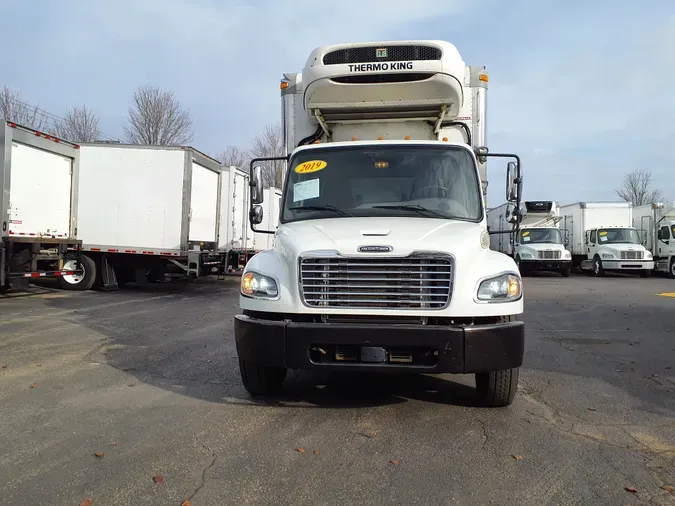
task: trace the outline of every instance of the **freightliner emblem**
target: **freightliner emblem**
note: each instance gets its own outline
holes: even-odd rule
[[[393,247],[384,245],[369,245],[367,246],[359,246],[357,251],[361,252],[372,253],[389,252],[393,251]]]

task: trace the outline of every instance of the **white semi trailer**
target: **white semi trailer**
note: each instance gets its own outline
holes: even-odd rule
[[[515,259],[520,271],[524,275],[533,271],[541,271],[560,272],[563,277],[570,277],[572,262],[571,254],[565,247],[566,240],[559,228],[560,216],[558,203],[551,201],[524,201],[521,207],[520,213],[513,213],[513,206],[507,203],[487,211],[488,230],[505,230],[511,228],[515,231],[510,234],[495,234],[491,236],[491,248],[511,256]],[[516,233],[515,227],[516,221],[519,225],[519,229]]]
[[[656,271],[667,273],[670,278],[675,278],[675,202],[670,203],[655,203],[633,207],[633,227],[640,231],[640,236],[647,250],[652,253]]]
[[[250,191],[248,173],[240,168],[231,166],[223,168],[221,178],[221,203],[218,240],[218,251],[225,255],[225,262],[224,269],[231,273],[238,271],[243,268],[252,256],[261,251],[272,248],[274,236],[268,234],[255,232],[251,229],[248,215],[250,208],[249,197]],[[265,199],[263,217],[264,223],[262,227],[268,229],[273,229],[277,227],[279,216],[279,205],[281,198],[281,190],[273,188],[269,188],[265,190]]]
[[[77,238],[78,169],[80,151],[79,146],[38,131],[10,122],[3,121],[0,128],[0,292],[13,288],[24,289],[30,280],[36,278],[52,278],[75,275],[79,272],[78,255],[68,251],[77,250],[81,243]]]
[[[523,297],[520,273],[512,257],[490,250],[484,203],[487,186],[486,160],[490,156],[514,159],[507,164],[507,200],[518,206],[521,192],[520,159],[514,154],[490,154],[485,146],[487,74],[483,67],[467,66],[454,45],[444,41],[401,41],[345,44],[315,48],[301,73],[285,74],[281,82],[283,132],[286,148],[287,166],[279,221],[274,248],[255,255],[247,264],[241,279],[240,313],[235,320],[235,336],[243,385],[253,396],[279,392],[288,369],[296,369],[475,374],[478,396],[489,406],[507,406],[514,398],[524,351]],[[260,224],[262,174],[259,159],[252,161],[251,196],[251,224]]]
[[[87,143],[80,146],[79,198],[78,205],[78,236],[82,241],[82,273],[61,277],[62,288],[77,290],[89,289],[96,285],[106,290],[116,289],[119,284],[132,281],[142,284],[152,281],[163,281],[167,275],[203,276],[212,272],[222,263],[222,254],[217,251],[220,213],[220,189],[221,167],[219,162],[190,147],[180,147]]]
[[[628,202],[579,202],[562,206],[559,211],[563,217],[562,226],[568,233],[571,252],[574,266],[593,273],[596,276],[603,276],[606,271],[637,272],[643,277],[649,277],[654,267],[653,255],[643,247],[637,230],[632,225],[632,204]]]

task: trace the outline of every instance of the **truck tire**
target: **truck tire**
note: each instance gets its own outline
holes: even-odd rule
[[[96,263],[89,257],[85,255],[81,255],[81,267],[83,271],[83,275],[75,275],[61,276],[59,279],[59,283],[62,289],[77,291],[87,290],[91,289],[96,280],[97,272]],[[63,270],[74,269],[76,265],[76,255],[68,255],[63,267]]]
[[[649,278],[651,275],[652,271],[647,269],[642,269],[640,272],[640,277],[643,278]]]
[[[670,260],[669,272],[668,276],[672,279],[673,278],[675,278],[675,258],[674,258]]]
[[[239,365],[242,382],[246,390],[253,396],[261,395],[262,396],[279,394],[282,390],[287,371],[285,368],[263,366],[256,363],[240,359]]]
[[[486,373],[476,373],[475,375],[477,396],[482,404],[488,407],[502,407],[510,405],[512,403],[516,393],[519,376],[519,368],[515,368],[505,370],[493,371]]]
[[[599,257],[599,256],[596,255],[593,260],[593,264],[592,271],[593,275],[597,277],[601,277],[604,276],[605,272],[602,266],[602,262]]]
[[[565,266],[567,267],[562,267],[560,271],[562,277],[569,277],[571,273],[571,266]]]

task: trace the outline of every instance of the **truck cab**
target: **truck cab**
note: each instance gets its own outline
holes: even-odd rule
[[[475,373],[478,396],[488,406],[504,406],[513,402],[524,352],[523,295],[521,276],[512,257],[490,250],[485,211],[487,180],[486,162],[489,156],[514,159],[507,164],[507,198],[519,206],[522,180],[518,155],[490,153],[485,145],[485,115],[487,76],[484,68],[466,66],[455,46],[443,41],[392,41],[324,46],[312,51],[301,74],[285,74],[280,84],[286,156],[252,160],[250,225],[256,232],[263,219],[263,169],[267,163],[282,159],[286,165],[278,229],[266,231],[275,237],[273,248],[251,257],[241,277],[240,313],[235,317],[235,337],[243,386],[253,395],[279,394],[288,369],[333,370],[370,372]]]
[[[641,243],[640,237],[636,229],[632,227],[608,226],[590,229],[586,231],[587,258],[593,261],[592,270],[595,275],[602,275],[607,270],[626,271],[639,270],[641,277],[649,277],[654,265],[652,256]]]
[[[653,256],[655,265],[654,269],[658,272],[666,273],[671,278],[675,278],[675,202],[670,204],[658,203],[653,203],[635,207],[633,211],[633,224],[638,230],[642,239],[642,243]]]
[[[508,254],[514,258],[522,275],[536,271],[560,272],[563,277],[570,277],[572,265],[572,255],[566,248],[568,237],[566,231],[559,230],[559,223],[562,218],[559,212],[559,207],[555,201],[524,201],[518,213],[508,203],[487,211],[489,225],[492,229],[512,231],[508,236],[494,234],[490,244],[495,249]]]

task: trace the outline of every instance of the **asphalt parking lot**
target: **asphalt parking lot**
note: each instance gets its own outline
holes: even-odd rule
[[[5,504],[77,505],[87,497],[96,505],[136,505],[313,504],[381,504],[656,505],[675,504],[675,304],[675,281],[663,278],[560,276],[525,277],[526,356],[515,404],[500,410],[472,406],[473,377],[289,375],[286,395],[274,403],[253,402],[240,384],[232,328],[237,307],[238,279],[205,279],[192,283],[176,282],[145,289],[130,286],[115,293],[65,292],[42,286],[0,299],[0,484]]]

